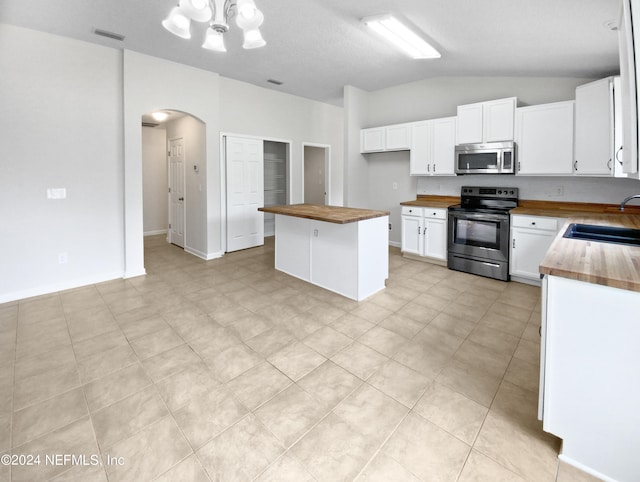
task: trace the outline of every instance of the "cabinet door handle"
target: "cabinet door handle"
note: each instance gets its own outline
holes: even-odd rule
[[[515,238],[513,238],[512,243],[512,247],[514,250],[516,246],[515,245]]]
[[[418,235],[422,234],[421,233],[421,229],[419,225],[418,227]]]
[[[607,166],[610,171],[611,171],[611,167],[612,159],[609,159],[607,163]]]
[[[429,164],[427,165],[428,169],[428,172],[431,172],[431,165]]]
[[[622,150],[623,150],[623,146],[621,146],[616,152],[615,156],[616,162],[617,160],[620,164],[624,164],[623,163],[619,158],[619,155]]]
[[[577,168],[578,160],[575,160],[574,163],[574,170],[577,171],[578,171],[578,166]]]
[[[435,174],[436,170],[436,165],[434,162],[433,167],[433,171]]]

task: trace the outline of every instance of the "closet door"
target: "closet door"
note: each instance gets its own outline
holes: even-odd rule
[[[227,203],[227,252],[235,251],[252,247],[264,245],[264,226],[263,213],[257,209],[264,206],[263,149],[263,140],[233,137],[225,137]]]

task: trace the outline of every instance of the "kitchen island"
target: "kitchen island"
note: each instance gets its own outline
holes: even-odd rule
[[[308,204],[262,207],[260,211],[275,214],[275,269],[357,301],[362,300],[384,289],[389,270],[388,235],[389,212],[383,211]]]

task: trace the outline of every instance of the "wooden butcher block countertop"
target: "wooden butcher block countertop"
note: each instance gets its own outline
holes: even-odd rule
[[[260,208],[257,210],[269,213],[292,216],[340,224],[345,224],[389,215],[388,211],[381,211],[364,209],[333,206],[310,204],[295,204],[293,205],[286,205],[272,206]]]
[[[511,214],[522,214],[568,218],[565,224],[556,237],[540,266],[540,273],[628,290],[640,292],[640,247],[566,238],[562,237],[567,226],[572,223],[613,226],[640,229],[640,209],[636,206],[626,206],[624,212],[620,212],[617,205],[578,203],[550,203],[538,201],[522,201],[518,208],[511,210]]]
[[[610,214],[615,216],[633,214],[640,215],[640,206],[634,205],[626,205],[624,212],[619,211],[619,204],[576,203],[547,201],[529,200],[520,200],[517,208],[510,210],[511,214],[533,215],[555,217],[565,217],[569,218],[582,214]]]
[[[425,195],[418,195],[416,200],[412,201],[401,202],[400,204],[404,206],[426,207],[439,208],[446,208],[452,205],[460,204],[460,197],[447,196]]]

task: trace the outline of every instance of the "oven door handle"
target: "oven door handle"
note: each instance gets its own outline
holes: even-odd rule
[[[485,221],[497,221],[501,222],[509,220],[509,215],[482,213],[463,213],[465,214],[457,213],[452,213],[451,216],[460,219],[476,220]]]

